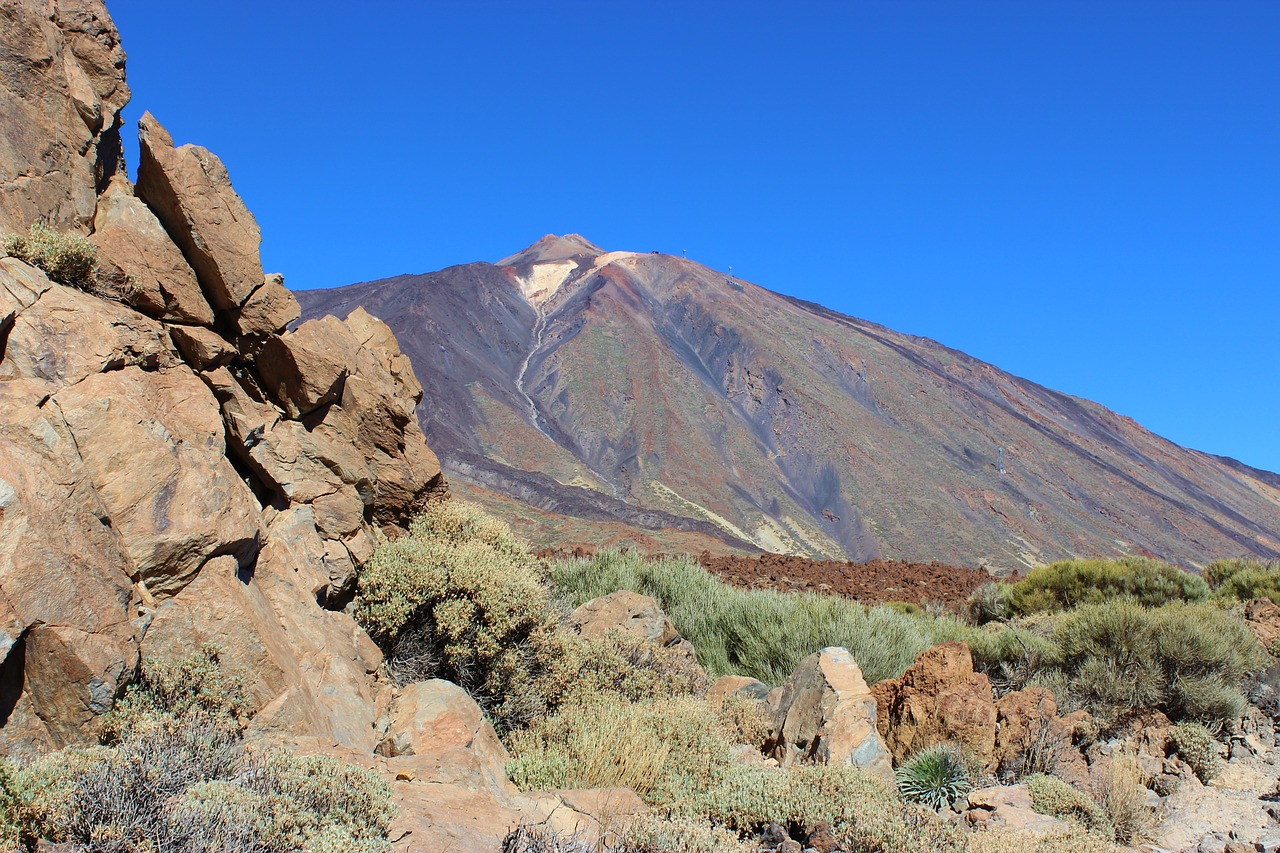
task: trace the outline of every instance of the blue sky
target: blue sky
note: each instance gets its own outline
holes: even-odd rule
[[[486,2],[182,2],[107,0],[129,55],[130,123],[149,108],[180,142],[196,142],[219,154],[262,227],[264,264],[296,288],[331,286],[506,256],[548,233],[579,232],[605,248],[679,253],[779,291],[939,341],[1056,389],[1099,401],[1179,443],[1277,471],[1280,461],[1280,2],[915,2]]]

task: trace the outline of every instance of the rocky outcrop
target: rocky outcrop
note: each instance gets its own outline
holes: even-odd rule
[[[988,676],[974,671],[971,652],[963,642],[949,642],[924,651],[900,678],[880,682],[872,689],[877,705],[877,725],[897,764],[920,750],[938,743],[948,742],[966,746],[984,766],[992,767],[995,753],[997,712]]]
[[[40,217],[59,230],[89,231],[94,218],[98,191],[123,169],[120,138],[121,111],[131,96],[124,78],[125,55],[109,15],[100,0],[80,0],[43,3],[3,0],[0,4],[0,123],[5,130],[0,136],[0,233],[21,232]]]
[[[860,669],[847,650],[831,646],[813,654],[803,660],[781,691],[765,752],[785,767],[800,763],[834,764],[860,767],[892,784],[894,778],[889,753],[877,728],[877,701],[867,686]]]
[[[381,652],[341,608],[354,594],[355,571],[383,538],[443,488],[438,465],[413,416],[423,392],[387,327],[363,311],[286,330],[299,311],[281,276],[262,273],[258,229],[216,157],[195,146],[174,147],[165,129],[148,113],[141,122],[143,160],[136,192],[118,167],[118,113],[126,98],[118,41],[103,8],[92,0],[58,0],[47,5],[0,2],[0,86],[20,87],[24,102],[0,104],[6,126],[23,129],[0,144],[0,164],[22,178],[22,193],[0,185],[0,231],[20,231],[37,218],[88,233],[98,250],[100,273],[123,296],[117,301],[52,282],[41,271],[13,258],[0,258],[0,749],[42,750],[87,739],[93,718],[111,709],[147,657],[173,657],[216,643],[224,663],[243,674],[253,704],[252,733],[260,738],[314,738],[371,754],[378,740]],[[323,349],[330,333],[342,344],[330,359],[290,360],[286,387],[270,353]],[[326,390],[299,408],[294,387]],[[47,140],[43,150],[21,135],[28,131]]]

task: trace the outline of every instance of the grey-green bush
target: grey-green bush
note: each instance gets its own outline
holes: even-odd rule
[[[923,805],[936,811],[955,805],[972,790],[978,774],[977,763],[954,744],[940,743],[921,750],[903,762],[896,772],[898,788],[904,799]]]
[[[1153,607],[1177,601],[1202,601],[1210,596],[1209,587],[1202,578],[1171,565],[1146,558],[1129,556],[1113,560],[1092,559],[1063,561],[1033,569],[1027,576],[1013,585],[1010,605],[1014,612],[1024,615],[1041,611],[1056,612],[1087,604],[1097,604],[1121,598],[1131,599],[1142,605]]]

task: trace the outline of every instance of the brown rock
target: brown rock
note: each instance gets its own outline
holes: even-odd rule
[[[257,368],[267,390],[291,419],[298,419],[325,405],[337,402],[342,395],[344,383],[354,368],[360,345],[348,328],[337,317],[328,316],[302,324],[294,331],[281,336],[269,338],[257,357]]]
[[[1021,775],[1028,751],[1047,751],[1055,754],[1070,748],[1070,732],[1066,724],[1057,717],[1057,706],[1051,691],[1041,688],[1028,688],[1005,695],[996,703],[997,731],[993,760],[1000,773]]]
[[[86,233],[93,218],[97,189],[123,168],[119,135],[120,112],[131,96],[124,80],[124,54],[112,21],[100,0],[55,0],[51,2],[5,2],[0,5],[0,126],[6,130],[0,136],[0,234],[25,232],[31,223],[42,219],[58,230],[74,229]]]
[[[1263,649],[1270,652],[1277,648],[1277,641],[1280,641],[1280,606],[1266,598],[1257,598],[1246,603],[1244,613],[1246,622],[1257,638]]]
[[[766,704],[770,692],[768,686],[756,679],[742,676],[722,676],[713,682],[707,692],[707,700],[714,708],[729,698],[735,696],[746,696]]]
[[[125,175],[117,175],[103,194],[98,198],[92,240],[97,247],[97,259],[101,275],[109,281],[129,283],[126,299],[129,304],[153,318],[208,326],[213,323],[213,312],[202,292],[192,269],[150,209],[136,196]]]
[[[235,358],[237,351],[233,345],[211,330],[200,327],[175,326],[170,328],[170,335],[183,360],[194,369],[198,371],[208,371],[227,364]]]
[[[7,335],[12,327],[17,316],[34,304],[45,291],[52,287],[52,282],[39,270],[16,259],[7,257],[0,259],[0,335]]]
[[[894,778],[889,753],[877,729],[876,700],[864,681],[860,668],[844,648],[830,647],[806,657],[783,688],[765,751],[786,767],[801,762],[859,766],[891,784]]]
[[[0,366],[0,381],[18,378],[34,378],[60,385],[76,384],[92,374],[133,366],[154,370],[177,364],[178,359],[168,335],[160,324],[122,305],[55,283],[50,283],[43,293],[14,317]],[[21,284],[10,285],[21,289],[43,277],[42,273],[13,259],[0,261],[11,282],[16,278],[13,273],[23,267]]]
[[[122,542],[76,452],[76,444],[57,407],[46,403],[54,388],[38,381],[0,381],[0,697],[0,747],[11,754],[38,751],[87,738],[86,723],[96,714],[108,709],[137,668],[138,650],[132,624],[131,567]]]
[[[997,714],[989,680],[985,674],[974,672],[969,647],[961,642],[949,642],[924,651],[901,678],[880,682],[872,688],[878,707],[877,725],[897,764],[923,748],[944,742],[965,745],[985,767],[993,767],[996,735]]]
[[[1009,786],[997,786],[979,789],[969,793],[968,808],[964,815],[965,822],[971,827],[990,830],[1001,829],[1038,836],[1059,833],[1068,829],[1071,825],[1055,817],[1040,814],[1034,811],[1030,794],[1025,784]]]
[[[411,401],[415,405],[421,401],[424,391],[417,379],[408,356],[402,353],[399,344],[390,328],[384,322],[365,311],[363,307],[358,307],[345,318],[344,322],[360,342],[361,346],[377,356],[383,367],[394,377],[398,390],[398,396]]]
[[[241,336],[263,336],[283,332],[286,327],[300,317],[300,307],[295,297],[284,285],[283,274],[274,273],[266,275],[262,284],[249,296],[236,314],[236,328]]]
[[[580,606],[569,615],[569,623],[584,637],[590,638],[603,636],[614,630],[618,630],[642,640],[655,643],[664,647],[680,642],[682,638],[654,599],[628,590],[621,590],[592,600]]]
[[[256,221],[232,187],[226,168],[217,157],[199,146],[185,145],[175,150],[171,136],[148,111],[139,122],[140,158],[136,193],[150,207],[196,273],[200,285],[213,308],[231,318],[264,282],[259,253],[261,237]]]
[[[171,595],[181,590],[205,561],[217,554],[234,554],[246,568],[256,554],[260,534],[257,501],[225,457],[224,429],[214,397],[186,366],[152,374],[132,367],[96,375],[59,391],[53,400],[66,420],[90,476],[125,544],[137,573],[154,595]]]

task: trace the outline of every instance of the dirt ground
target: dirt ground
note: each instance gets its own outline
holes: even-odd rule
[[[974,589],[993,578],[984,569],[962,568],[937,562],[917,563],[888,560],[874,560],[859,564],[842,561],[822,561],[788,555],[766,554],[757,557],[713,556],[705,552],[698,559],[703,566],[726,581],[740,587],[776,589],[782,591],[808,591],[839,595],[869,603],[904,601],[917,603],[940,602],[951,608],[965,603]]]

